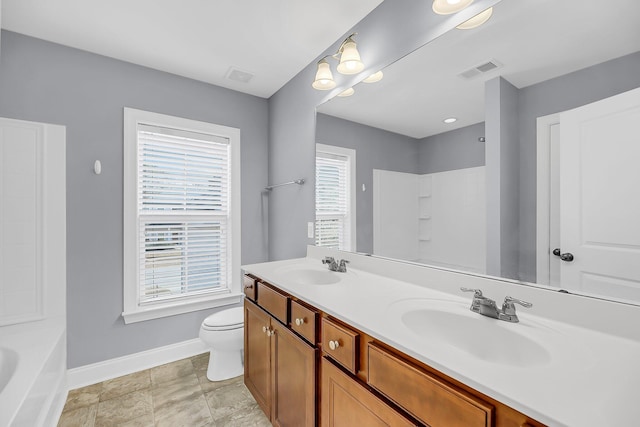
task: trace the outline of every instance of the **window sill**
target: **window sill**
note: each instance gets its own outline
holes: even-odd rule
[[[138,309],[134,311],[123,312],[122,314],[125,324],[129,324],[171,316],[228,305],[239,304],[242,300],[244,294],[238,293],[224,293],[226,294],[212,296],[206,299],[199,298],[195,300],[175,302],[157,306],[138,307]]]

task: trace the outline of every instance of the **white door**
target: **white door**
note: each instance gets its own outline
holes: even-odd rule
[[[560,211],[561,233],[560,252],[564,259],[561,263],[561,284],[564,288],[640,302],[640,89],[637,89],[560,114]]]

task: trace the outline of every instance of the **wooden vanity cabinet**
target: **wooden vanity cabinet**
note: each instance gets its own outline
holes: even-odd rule
[[[278,319],[253,302],[245,299],[245,369],[244,378],[245,384],[274,426],[288,427],[316,426],[316,384],[317,350],[295,334]],[[263,294],[268,296],[266,306],[278,300],[273,306],[281,317],[282,313],[281,299],[268,291],[276,292],[261,282],[258,287],[259,303]]]
[[[387,426],[396,427],[414,426],[417,425],[397,411],[384,401],[373,394],[363,385],[336,366],[326,358],[322,358],[321,365],[321,425],[328,427],[350,426],[383,427]]]
[[[243,291],[246,297],[247,298],[253,301],[256,301],[257,295],[257,284],[258,280],[254,276],[248,275],[243,276]]]
[[[325,426],[330,427],[373,426],[488,427],[544,427],[544,425],[411,357],[332,317],[256,278],[250,277],[257,292],[256,303],[245,298],[245,383],[274,426]],[[319,351],[323,355],[318,363]]]
[[[444,381],[438,377],[422,370],[396,355],[373,343],[368,344],[368,384],[397,404],[402,407],[419,420],[430,426],[465,427],[493,427],[494,411],[494,406]]]
[[[244,380],[245,384],[267,417],[271,419],[271,396],[272,392],[271,379],[271,342],[270,338],[266,333],[267,328],[271,329],[271,317],[265,312],[252,303],[245,299],[244,308],[244,325],[245,329],[244,342]]]

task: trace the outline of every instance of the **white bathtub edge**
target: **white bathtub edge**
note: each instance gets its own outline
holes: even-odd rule
[[[56,427],[62,414],[67,399],[68,393],[66,378],[66,375],[61,378],[61,379],[58,385],[56,394],[52,401],[48,412],[45,417],[45,420],[43,426],[48,427]]]
[[[189,340],[128,355],[99,362],[70,369],[67,372],[67,382],[68,390],[71,390],[90,385],[157,366],[200,354],[209,350],[206,346],[199,338]]]

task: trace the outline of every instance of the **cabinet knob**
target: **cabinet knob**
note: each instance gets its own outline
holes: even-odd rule
[[[267,333],[268,329],[266,326],[263,326],[262,329],[263,333]]]
[[[271,337],[275,335],[276,331],[273,329],[267,329],[267,332],[266,333],[268,337]]]
[[[336,340],[330,340],[329,343],[329,347],[331,350],[335,350],[338,349],[340,345],[338,341]]]
[[[304,324],[305,322],[304,318],[296,318],[295,320],[295,324],[298,326],[300,326]]]

